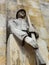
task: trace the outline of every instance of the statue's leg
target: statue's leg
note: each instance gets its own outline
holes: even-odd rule
[[[10,34],[7,45],[7,65],[36,65],[36,60],[35,56],[34,49],[33,50],[31,46],[27,44],[23,47],[21,45],[19,41],[18,43],[18,40],[14,38],[15,37],[11,34]]]

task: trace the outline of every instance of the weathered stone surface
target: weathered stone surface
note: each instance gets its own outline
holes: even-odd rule
[[[5,1],[6,0],[0,0],[0,2],[2,5]]]
[[[48,49],[49,49],[49,35],[48,35],[49,34],[49,0],[24,0],[22,1],[22,0],[0,0],[0,13],[3,14],[3,17],[4,17],[7,11],[7,15],[6,15],[8,19],[12,19],[12,18],[15,18],[15,16],[18,9],[20,8],[24,8],[28,14],[29,14],[32,24],[34,24],[38,31],[39,33],[40,38],[42,38],[46,43],[48,45]],[[5,23],[5,20],[3,18],[1,18],[2,17],[2,15],[0,15],[0,22],[3,22],[0,24],[0,44],[3,43],[3,45],[2,44],[0,48],[2,48],[2,46],[4,46],[3,48],[5,49],[4,41],[5,42],[4,40],[5,40],[6,32],[5,31],[6,31],[6,27],[5,26],[6,23]],[[15,48],[15,44],[16,44],[15,39],[13,38],[14,39],[14,42],[12,43],[13,45],[12,46],[9,43],[10,47],[12,47],[11,49],[13,48],[14,45],[14,51],[15,49],[17,50],[17,48],[19,49],[19,46],[17,44]],[[1,60],[0,65],[3,65],[5,61],[4,60],[2,60],[2,58],[3,56],[6,57],[3,55],[2,57],[0,57]],[[28,57],[26,63],[27,65],[29,65],[29,62],[30,60],[28,60]],[[1,53],[0,54],[2,53],[2,54],[4,54],[5,52],[3,52],[3,49],[2,50],[0,50]],[[14,57],[18,55],[16,55],[17,54],[19,55],[19,52],[17,53],[17,51],[14,56]],[[17,60],[18,65],[19,65],[20,60]],[[23,60],[21,60],[21,65]],[[12,53],[12,50],[9,51]],[[44,51],[43,55],[46,52]],[[9,59],[12,62],[14,61]],[[23,53],[20,54],[23,55]],[[49,63],[49,61],[47,63],[49,65],[48,63]],[[17,6],[17,4],[19,5]],[[23,7],[22,5],[24,5]],[[10,39],[12,41],[12,39]],[[42,42],[41,43],[39,42],[41,44]],[[25,54],[25,51],[24,51]],[[10,53],[7,53],[10,54]],[[23,57],[24,58],[24,56]],[[26,58],[26,56],[25,57]],[[16,61],[16,60],[14,59]],[[32,61],[32,59],[31,60]],[[31,63],[33,63],[31,62]],[[4,22],[3,21],[4,21]],[[4,27],[4,28],[3,28]],[[2,40],[3,39],[3,40]],[[14,43],[14,44],[13,43]],[[43,45],[44,46],[44,45]],[[17,46],[18,46],[18,47]],[[16,47],[17,47],[17,48]],[[5,51],[5,50],[4,50]],[[42,51],[42,50],[41,50]],[[27,53],[28,53],[28,52]],[[13,55],[12,55],[13,56]],[[11,57],[11,56],[10,56]],[[25,60],[24,61],[25,61]],[[27,64],[28,63],[28,64]],[[12,64],[11,65],[12,65]]]
[[[43,55],[43,59],[44,57],[45,61],[48,60],[48,53],[47,49],[44,49],[47,47],[43,47],[44,45],[47,46],[45,44],[49,45],[48,44],[48,40],[46,43],[46,41],[49,37],[48,38],[48,33],[46,29],[46,26],[48,30],[49,26],[47,22],[48,20],[49,22],[49,16],[48,18],[49,14],[48,12],[49,10],[48,10],[49,6],[48,0],[29,0],[25,1],[27,0],[23,1],[25,0],[21,1],[23,0],[18,0],[18,7],[15,3],[15,1],[11,0],[13,1],[9,1],[8,4],[8,9],[9,13],[8,11],[8,17],[9,19],[14,18],[15,18],[15,15],[13,14],[16,14],[16,11],[21,8],[24,8],[29,15],[31,20],[32,24],[34,24],[37,29],[39,33],[40,38],[41,38],[45,41],[40,40],[39,43],[40,50],[42,55]],[[48,64],[46,65],[49,65],[48,63],[49,61],[45,62]],[[46,54],[44,55],[44,54],[46,50]],[[24,6],[22,6],[23,3]],[[43,49],[43,54],[42,52]],[[9,6],[10,4],[10,8]],[[46,15],[46,16],[45,17],[45,15]],[[41,44],[41,45],[40,46],[40,44]],[[15,46],[14,45],[14,47],[15,47]],[[41,48],[41,46],[42,46],[42,47]]]
[[[48,39],[48,34],[46,30],[46,28],[42,27],[40,27],[39,32],[40,37],[43,39]]]
[[[35,54],[33,50],[30,46],[26,45],[23,47],[22,48],[20,41],[18,44],[18,41],[14,38],[13,34],[10,34],[8,41],[7,48],[7,65],[14,65],[12,64],[17,65],[36,65],[36,63]]]
[[[46,43],[43,39],[39,38],[38,41],[38,43],[37,43],[39,47],[39,52],[40,50],[41,55],[45,61],[46,63],[46,65],[47,65],[47,63],[49,60],[48,56],[48,52]],[[48,65],[49,65],[49,64],[48,63]]]
[[[0,15],[0,65],[6,65],[6,20],[5,15],[1,14]]]

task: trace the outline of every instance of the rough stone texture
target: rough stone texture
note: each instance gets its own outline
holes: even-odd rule
[[[20,41],[18,44],[18,41],[14,38],[13,34],[10,34],[8,41],[8,42],[7,46],[8,44],[7,49],[7,65],[36,65],[36,63],[35,54],[33,50],[29,45],[24,45],[26,46],[22,47]]]
[[[14,1],[12,0],[10,1],[8,0],[8,17],[10,20],[11,18],[15,18],[15,15],[14,14],[16,14],[16,12],[18,9],[23,8],[26,10],[27,13],[29,14],[32,24],[34,24],[38,31],[41,39],[43,39],[44,41],[41,40],[39,41],[39,47],[40,47],[41,54],[43,55],[43,58],[45,59],[45,62],[47,60],[46,64],[47,63],[47,65],[49,65],[48,63],[49,61],[48,61],[48,53],[47,53],[48,52],[47,49],[45,47],[43,47],[44,46],[44,44],[47,44],[46,40],[48,39],[49,37],[48,37],[48,33],[46,29],[46,26],[45,26],[45,21],[47,21],[47,20],[45,20],[44,14],[46,14],[47,15],[47,13],[45,13],[47,11],[45,10],[45,12],[44,12],[44,8],[40,6],[42,6],[42,4],[44,2],[45,5],[45,2],[47,3],[48,1],[45,0],[45,1],[43,0],[41,1],[41,0],[27,0],[27,1],[26,0],[25,1],[24,0],[23,1],[22,0],[18,0],[18,4],[16,3],[17,2],[16,0]],[[47,54],[44,55],[45,51]],[[23,49],[24,53],[26,52]],[[42,46],[41,48],[40,45]],[[22,6],[23,4],[24,6]],[[12,46],[10,47],[11,48]],[[43,49],[43,52],[42,52]],[[9,7],[9,6],[11,6]],[[42,42],[40,43],[40,42]],[[22,55],[23,56],[23,54]],[[17,5],[16,5],[17,4]],[[48,8],[47,8],[48,9]],[[42,44],[43,43],[43,44]],[[42,45],[43,45],[43,46]],[[12,54],[11,54],[12,55]],[[28,59],[29,60],[29,59]],[[22,62],[23,63],[23,62]],[[24,63],[25,64],[25,63]],[[19,64],[18,64],[19,65]],[[21,64],[20,64],[21,65]],[[31,64],[30,65],[31,65]]]
[[[48,35],[49,34],[49,0],[7,0],[5,1],[5,0],[0,0],[0,14],[2,14],[1,16],[3,15],[5,17],[5,14],[8,14],[6,15],[6,18],[8,18],[8,21],[9,19],[15,18],[15,15],[18,9],[23,8],[26,10],[27,13],[29,14],[32,24],[34,24],[38,31],[39,32],[39,35],[41,39],[44,40],[45,43],[46,43],[49,51],[49,35]],[[19,46],[16,44],[16,42],[14,38],[10,39],[10,41],[13,39],[14,39],[14,42],[13,43],[11,41],[9,45],[10,45],[9,47],[10,47],[10,50],[8,54],[11,54],[10,56],[10,59],[8,59],[9,60],[9,62],[13,62],[14,63],[16,60],[14,59],[15,61],[13,61],[13,58],[12,58],[12,60],[11,60],[11,57],[16,57],[16,54],[18,54],[18,57],[21,57],[19,56],[19,51],[21,51],[22,49],[21,50],[19,49]],[[2,21],[2,23],[0,25],[0,30],[1,32],[0,32],[1,35],[0,36],[1,40],[3,36],[3,41],[0,40],[3,43],[4,49],[7,47],[4,44],[5,41],[4,40],[6,39],[4,37],[6,37],[6,30],[5,29],[7,28],[5,27],[5,22],[3,22],[4,20],[2,18],[0,18],[0,22]],[[31,58],[31,61],[26,56],[26,54],[25,54],[25,58],[27,58],[26,60],[23,61],[26,61],[26,65],[30,65],[30,63],[33,63],[31,62],[32,61],[32,58]],[[4,60],[2,60],[3,59],[3,56],[4,56],[5,59],[5,56],[4,55],[0,57],[0,60],[1,60],[0,65],[3,65],[6,62]],[[14,49],[14,50],[17,50],[17,48],[19,49],[18,52],[16,52],[14,56],[11,53],[12,53],[12,51]],[[23,60],[21,60],[21,63],[19,64],[20,60],[17,60],[17,62],[16,61],[17,65],[24,65],[22,63]],[[2,45],[0,45],[1,48],[2,48],[2,50],[0,50],[0,54],[2,53],[2,54],[4,53],[6,54],[5,52],[3,52],[3,48],[2,48]],[[22,58],[24,59],[24,57],[22,52],[20,53],[20,55],[22,54]],[[25,52],[25,50],[23,51],[24,53],[28,53],[28,51],[27,52]],[[47,57],[48,53],[45,56],[44,58]],[[47,62],[47,65],[49,65],[48,63],[49,63],[49,61]],[[41,44],[40,41],[39,44]],[[15,44],[16,44],[16,47],[15,47]],[[43,52],[43,54],[46,52]],[[22,5],[24,5],[23,7]],[[11,63],[11,65],[13,64]],[[9,50],[9,49],[6,49]],[[2,26],[1,25],[2,24]],[[2,44],[0,43],[0,44]],[[14,43],[14,45],[13,44]],[[14,48],[13,47],[14,46]],[[39,47],[41,47],[39,46]],[[30,63],[29,62],[30,61]],[[2,20],[3,20],[3,21]],[[3,23],[4,23],[4,24]],[[4,28],[3,27],[4,27]],[[8,42],[9,43],[9,42]],[[18,46],[18,47],[17,46]],[[11,48],[12,47],[12,48]],[[17,48],[16,48],[17,47]],[[12,49],[13,48],[13,49]],[[12,50],[11,49],[12,49]],[[6,51],[6,50],[5,50]],[[42,51],[42,50],[41,50]],[[44,50],[45,51],[45,50]],[[11,53],[10,52],[11,52]],[[31,52],[30,52],[31,53]],[[41,52],[42,53],[42,52]],[[28,63],[28,64],[27,63]],[[24,64],[25,65],[25,64]],[[32,64],[31,65],[32,65]]]
[[[6,15],[5,12],[6,14],[5,9],[6,11],[5,4],[5,0],[0,0],[0,65],[6,65]]]
[[[6,65],[6,24],[5,21],[6,23],[6,18],[1,14],[0,13],[1,18],[0,16],[0,65]]]
[[[37,45],[38,43],[40,53],[43,59],[45,60],[46,64],[47,65],[49,65],[49,63],[48,52],[46,43],[43,39],[39,38],[38,41]]]
[[[17,41],[19,40],[16,40],[14,36],[12,35],[14,34],[10,34],[8,41],[7,48],[7,65],[14,65],[12,64],[17,65],[15,64],[20,65],[33,65],[31,64],[36,65],[36,61],[35,54],[32,47],[31,47],[27,45],[26,45],[23,47],[22,47],[20,42]],[[49,65],[48,52],[46,43],[43,39],[39,38],[37,42],[39,43],[37,43],[39,47],[39,51],[44,60],[45,60],[46,64],[47,65]],[[45,54],[44,55],[44,53],[45,53]]]
[[[42,0],[38,1],[40,2],[40,6],[43,17],[46,29],[47,29],[46,32],[47,30],[47,34],[49,34],[49,2],[48,0],[44,1],[40,1]],[[49,38],[49,35],[47,36],[47,40],[48,50],[49,48],[49,40],[48,42]]]

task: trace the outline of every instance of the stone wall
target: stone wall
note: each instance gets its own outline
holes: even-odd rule
[[[18,9],[23,8],[26,10],[27,13],[28,13],[29,17],[30,17],[31,23],[34,24],[38,31],[39,33],[39,35],[42,40],[44,40],[47,45],[49,51],[49,36],[48,33],[49,33],[49,24],[48,23],[49,23],[49,13],[48,13],[49,12],[49,0],[0,0],[0,22],[2,23],[0,24],[0,60],[1,60],[0,65],[3,65],[4,64],[5,65],[6,64],[6,44],[5,43],[6,43],[6,20],[9,20],[12,19],[12,18],[15,19],[15,16]],[[14,42],[13,43],[12,42],[8,42],[9,46],[11,48],[9,53],[11,52],[12,53],[12,51],[14,49],[15,50],[15,44],[17,48],[16,42],[12,35],[12,39],[9,40],[11,41],[11,40],[14,39]],[[26,61],[27,60],[27,62],[26,65],[33,65],[31,64],[32,63],[32,61],[30,61],[31,60],[27,58],[25,53],[26,60],[22,60],[22,61]],[[11,56],[10,56],[10,61],[9,62],[11,61],[12,62],[13,60],[11,60],[11,56],[13,55],[11,54]],[[18,60],[18,65],[22,65],[22,64],[19,64],[20,60]],[[13,43],[14,43],[14,48],[13,48]],[[24,54],[26,51],[24,51]],[[20,54],[18,53],[18,55]],[[23,52],[22,55],[23,55]],[[18,48],[18,49],[20,49]],[[4,50],[4,52],[3,51]],[[2,55],[2,54],[4,54]],[[31,62],[29,63],[29,62]],[[9,43],[10,43],[10,44]],[[39,44],[40,44],[40,43]],[[12,45],[11,44],[12,44]],[[16,50],[17,50],[17,49]],[[19,50],[20,51],[20,50]],[[21,54],[20,55],[21,55]],[[16,55],[15,55],[16,56]],[[24,56],[23,57],[24,57]],[[32,58],[31,58],[32,59]],[[15,62],[15,61],[14,61]],[[28,63],[28,64],[27,63]],[[11,65],[12,65],[12,64]]]
[[[5,0],[0,0],[0,65],[6,65],[6,5]]]

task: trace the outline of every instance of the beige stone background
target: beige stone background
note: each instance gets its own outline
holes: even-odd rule
[[[15,19],[15,15],[18,9],[20,8],[24,8],[30,17],[32,25],[33,23],[37,29],[39,33],[40,38],[46,42],[48,50],[49,50],[49,0],[0,0],[0,24],[1,22],[0,27],[0,65],[6,65],[6,21],[12,19],[12,18]],[[28,56],[27,55],[27,51],[26,50],[22,50],[25,52],[23,53],[21,52],[20,49],[18,45],[16,45],[16,42],[13,36],[10,36],[10,40],[14,41],[13,42],[9,41],[11,42],[8,42],[9,47],[8,48],[10,47],[9,51],[10,49],[10,53],[8,50],[9,53],[10,61],[7,61],[11,63],[7,65],[15,65],[13,64],[18,65],[16,64],[20,65],[32,65],[32,61],[29,60],[28,59],[28,58],[31,59],[34,57],[30,58],[32,57],[30,55],[31,54],[33,56],[32,53],[34,52],[30,52],[30,54],[28,55],[29,56],[31,57],[26,57]],[[18,56],[18,58],[19,58],[19,55],[20,53],[20,57],[22,54],[22,59],[23,58],[25,59],[20,61],[22,62],[19,61],[21,60],[17,59],[17,58],[17,57],[16,58],[17,60],[17,64],[16,61],[13,61],[16,60],[12,57],[16,57],[15,56]],[[12,52],[15,52],[15,54],[14,56],[12,55]],[[21,63],[23,62],[24,60],[24,64]],[[16,52],[16,50],[18,50],[18,51]],[[12,59],[14,59],[15,60],[11,60]],[[12,47],[14,46],[14,48]],[[15,48],[17,47],[17,49]],[[14,49],[15,51],[13,51]],[[17,54],[18,54],[18,55],[15,55]],[[28,62],[30,61],[30,63]],[[14,42],[14,45],[13,44]],[[20,51],[20,52],[18,52],[19,51]],[[26,61],[26,64],[25,63]],[[24,56],[23,55],[24,54]]]
[[[6,65],[6,10],[5,12],[6,8],[5,0],[0,0],[0,65]]]

